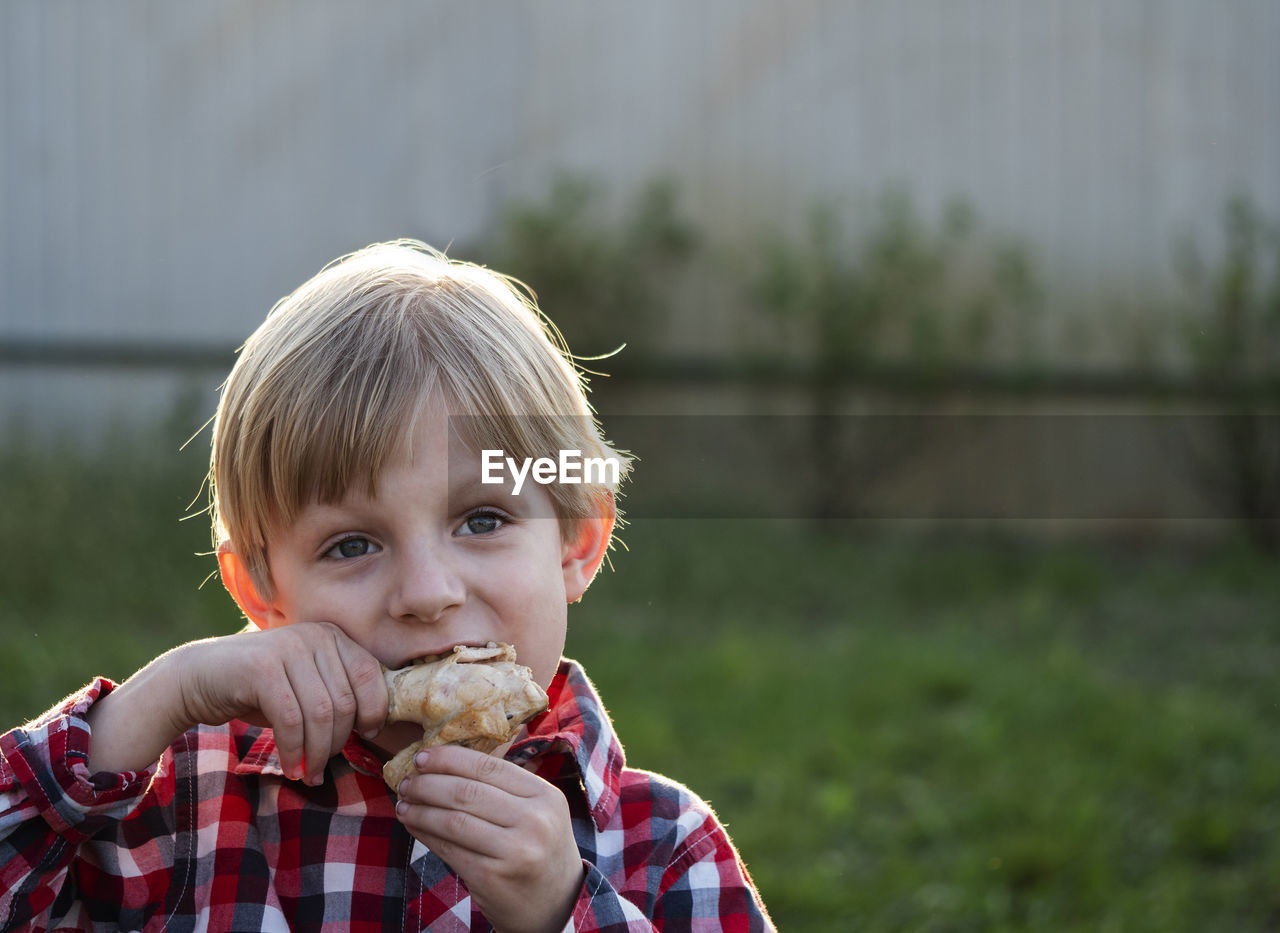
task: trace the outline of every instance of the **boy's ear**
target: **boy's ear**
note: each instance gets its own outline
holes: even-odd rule
[[[566,540],[563,547],[562,564],[567,601],[572,604],[580,599],[593,579],[607,552],[616,518],[616,508],[611,491],[597,514],[579,520],[575,540]]]
[[[218,547],[217,556],[222,581],[224,586],[249,620],[259,629],[268,629],[282,624],[283,618],[274,603],[263,598],[248,569],[239,555],[234,552],[229,543],[225,542]]]

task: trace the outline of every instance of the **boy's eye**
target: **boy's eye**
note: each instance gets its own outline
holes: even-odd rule
[[[464,521],[462,533],[469,535],[480,535],[494,532],[505,523],[504,517],[495,512],[484,511],[469,515]]]
[[[366,538],[360,537],[350,537],[338,542],[327,552],[326,557],[345,559],[363,556],[376,550],[376,546]]]

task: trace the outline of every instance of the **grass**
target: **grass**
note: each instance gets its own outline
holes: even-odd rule
[[[784,930],[1263,930],[1280,920],[1280,897],[1273,883],[1280,866],[1280,693],[1273,675],[1280,652],[1280,590],[1272,564],[1251,555],[1126,554],[1065,545],[1032,548],[1007,541],[872,539],[787,528],[673,522],[637,530],[615,576],[601,580],[571,633],[571,645],[602,684],[635,760],[686,778],[719,807]],[[674,596],[671,578],[687,588]]]
[[[726,821],[781,929],[810,931],[1269,930],[1280,917],[1280,583],[1274,562],[1244,550],[1034,544],[994,535],[927,537],[776,522],[638,521],[583,603],[571,608],[569,653],[583,661],[610,706],[633,763],[681,778],[710,800]],[[178,522],[199,487],[199,451],[156,459],[135,451],[174,449],[168,436],[93,456],[14,445],[0,455],[6,491],[0,526],[6,554],[0,568],[0,725],[31,717],[99,671],[119,678],[176,642],[239,627],[220,585],[198,586],[213,567],[204,519]]]

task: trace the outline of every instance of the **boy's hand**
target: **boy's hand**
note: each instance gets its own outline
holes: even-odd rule
[[[381,730],[387,715],[388,695],[378,660],[333,624],[303,622],[263,631],[246,633],[194,643],[180,650],[184,719],[188,722],[218,725],[234,718],[271,726],[285,775],[319,785],[328,759],[345,745],[353,729],[370,736]]]
[[[458,746],[444,746],[420,753],[415,760],[416,772],[401,783],[397,815],[410,832],[441,858],[464,880],[477,906],[497,931],[516,931],[559,931],[566,924],[584,877],[582,861],[573,836],[568,805],[562,793],[546,781],[510,762]]]
[[[219,725],[235,718],[273,727],[284,774],[318,785],[328,759],[345,745],[353,728],[363,733],[379,732],[386,719],[388,696],[378,660],[330,623],[299,623],[263,631],[252,631],[185,644],[156,659],[93,707],[90,713],[92,733],[91,770],[140,770],[150,766],[178,735],[197,724]]]

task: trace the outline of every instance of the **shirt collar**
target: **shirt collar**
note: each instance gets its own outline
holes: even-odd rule
[[[233,771],[238,775],[261,774],[284,776],[272,728],[262,728],[247,752]],[[371,776],[381,777],[382,764],[371,750],[367,748],[353,731],[340,754],[355,770]],[[247,737],[256,728],[233,722],[233,729],[237,725],[244,729]]]
[[[530,763],[540,756],[563,755],[572,770],[577,772],[597,829],[604,830],[618,805],[622,773],[625,763],[624,752],[597,692],[579,664],[563,658],[548,691],[549,709],[528,724],[526,737],[515,743],[506,758],[520,764]]]
[[[548,691],[549,709],[531,720],[524,735],[515,742],[505,757],[509,760],[538,771],[539,759],[560,755],[579,779],[594,821],[600,831],[607,825],[618,805],[623,767],[625,763],[624,752],[596,690],[579,664],[563,658]],[[235,774],[265,774],[283,776],[273,731],[235,722],[232,729],[239,727],[246,741],[256,730],[258,734],[235,769]],[[372,776],[381,776],[382,764],[354,733],[341,751],[342,757],[356,770]]]

